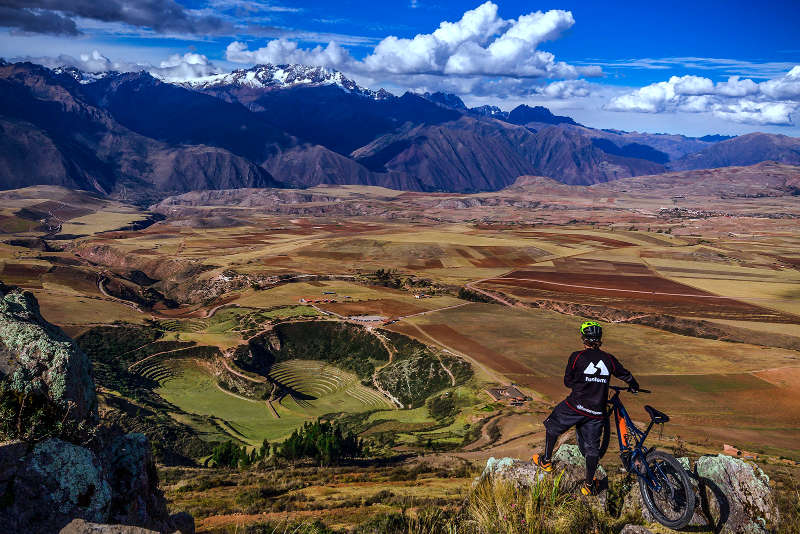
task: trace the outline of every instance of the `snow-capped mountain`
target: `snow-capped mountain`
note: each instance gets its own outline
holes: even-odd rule
[[[51,70],[56,74],[65,74],[70,76],[80,83],[83,84],[89,84],[109,76],[117,76],[119,73],[115,71],[99,72],[88,72],[82,71],[72,66],[63,66],[61,67],[57,67]]]
[[[391,93],[382,89],[375,91],[361,87],[342,73],[338,71],[322,67],[297,64],[287,64],[281,65],[263,64],[247,69],[238,69],[228,73],[216,74],[180,84],[198,90],[207,90],[230,86],[236,86],[263,89],[286,89],[301,86],[318,86],[335,85],[348,92],[377,100],[381,100],[391,97]]]

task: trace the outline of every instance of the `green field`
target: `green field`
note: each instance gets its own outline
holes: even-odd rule
[[[389,403],[378,393],[361,385],[355,376],[321,362],[305,361],[290,361],[282,363],[273,370],[276,376],[300,392],[318,398],[309,400],[297,399],[287,396],[279,402],[272,401],[280,417],[276,418],[265,401],[245,398],[223,390],[208,371],[190,361],[165,361],[142,370],[142,374],[159,381],[161,385],[155,390],[163,398],[187,413],[212,416],[224,421],[223,428],[229,429],[229,437],[234,437],[252,445],[258,444],[265,439],[272,441],[284,438],[305,421],[309,421],[329,413],[344,412],[353,413],[390,407]]]

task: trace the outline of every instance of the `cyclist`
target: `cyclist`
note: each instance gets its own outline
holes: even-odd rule
[[[546,433],[545,449],[543,455],[535,454],[532,459],[535,464],[546,472],[552,471],[551,458],[556,442],[560,435],[575,425],[579,442],[583,445],[586,463],[585,481],[581,488],[582,495],[596,495],[598,488],[594,477],[599,460],[599,453],[608,397],[610,374],[628,383],[632,392],[638,391],[639,385],[631,373],[612,355],[601,350],[602,338],[602,326],[594,321],[588,321],[581,324],[580,331],[585,350],[573,352],[567,363],[564,379],[565,386],[573,390],[569,396],[557,406],[544,422]]]

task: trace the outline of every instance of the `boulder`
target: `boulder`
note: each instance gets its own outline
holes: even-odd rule
[[[143,434],[124,434],[114,426],[98,426],[97,401],[89,359],[64,332],[42,319],[36,299],[31,293],[11,290],[0,283],[0,377],[3,383],[3,398],[20,404],[0,413],[0,436],[30,435],[30,441],[0,442],[0,532],[56,533],[68,525],[73,532],[147,532],[138,526],[161,532],[194,533],[194,520],[186,512],[169,516],[163,494],[158,488],[158,480],[149,442]],[[23,430],[36,426],[39,433],[26,434]],[[37,408],[23,411],[22,406]],[[108,525],[118,523],[131,526]]]
[[[529,487],[534,485],[548,475],[532,463],[508,457],[497,459],[491,456],[488,460],[480,479],[490,476],[510,481],[518,487]]]
[[[712,530],[720,534],[766,534],[769,530],[770,525],[777,525],[779,517],[769,485],[769,478],[756,465],[725,455],[705,456],[698,459],[692,471],[689,458],[677,458],[690,473],[695,491],[698,496],[695,512],[689,524],[690,527],[701,527],[710,525]],[[641,510],[644,521],[655,522],[654,518],[643,504],[638,484],[634,479],[634,484],[624,500],[623,513]]]
[[[634,525],[630,524],[623,527],[619,534],[653,534],[653,532],[645,527],[640,525]]]
[[[508,457],[499,459],[489,458],[481,478],[490,475],[511,481],[519,487],[529,487],[546,476],[561,476],[560,487],[566,492],[576,491],[585,479],[585,459],[581,454],[577,445],[564,444],[553,455],[554,469],[552,473],[546,473],[533,463]],[[606,473],[599,465],[596,476],[600,481],[601,492],[597,497],[599,506],[605,507],[607,490]]]
[[[138,525],[150,525],[153,518],[162,518],[168,516],[165,502],[159,489],[156,468],[152,458],[149,441],[143,434],[134,433],[113,437],[108,447],[100,453],[109,472],[113,495],[110,512],[110,521]]]
[[[111,489],[101,464],[96,456],[88,449],[56,439],[50,439],[34,446],[26,453],[14,443],[1,447],[0,457],[13,462],[16,468],[6,470],[4,483],[5,489],[2,498],[4,506],[0,507],[0,522],[12,532],[57,532],[74,517],[93,521],[102,521],[106,519],[111,501]]]
[[[63,528],[59,534],[159,534],[158,532],[140,527],[126,525],[110,524],[101,524],[93,523],[80,519],[75,519]]]
[[[703,456],[696,461],[694,471],[699,483],[701,504],[706,515],[716,531],[722,534],[753,534],[766,533],[779,522],[779,515],[769,483],[769,478],[757,465],[725,455],[720,454],[715,456]]]
[[[26,291],[10,290],[3,285],[0,290],[0,378],[8,377],[12,389],[21,393],[34,393],[46,396],[69,411],[69,416],[77,420],[97,419],[97,401],[89,358],[80,350],[78,346],[57,327],[47,322],[41,315],[38,304],[32,293]]]

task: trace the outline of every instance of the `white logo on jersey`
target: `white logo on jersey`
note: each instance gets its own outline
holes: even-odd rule
[[[599,372],[600,376],[606,376],[610,374],[604,362],[601,360],[596,364],[591,362],[584,371],[584,374],[589,375],[595,375]]]

